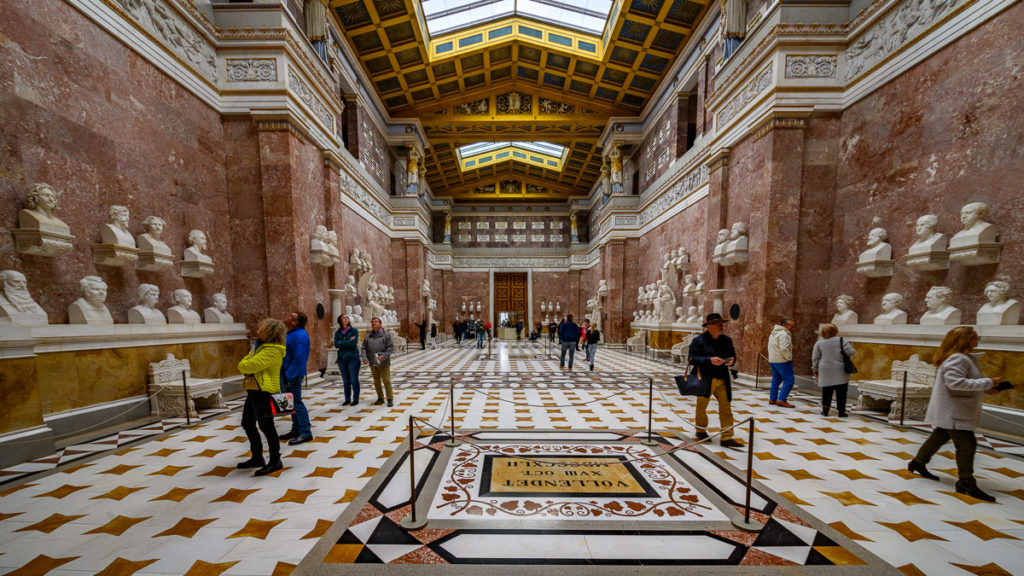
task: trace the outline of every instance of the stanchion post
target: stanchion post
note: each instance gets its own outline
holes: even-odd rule
[[[450,397],[449,401],[450,407],[450,436],[449,440],[445,442],[445,446],[450,447],[456,447],[461,443],[456,439],[455,430],[455,404],[456,400],[454,394],[454,379],[449,375],[450,387]]]
[[[762,356],[759,352],[757,356],[755,375],[755,390],[759,390],[759,381],[761,362]]]
[[[427,518],[417,518],[416,507],[416,481],[414,457],[415,427],[414,418],[411,414],[409,417],[409,433],[408,460],[410,472],[410,501],[411,513],[400,521],[400,526],[407,530],[416,530],[424,527],[427,523]]]
[[[902,382],[901,404],[900,415],[900,420],[899,424],[902,428],[904,425],[904,420],[906,405],[906,398],[907,380],[908,374],[906,370],[904,370]]]
[[[648,446],[657,446],[659,443],[652,438],[653,434],[652,430],[653,408],[653,377],[648,376],[649,384],[649,392],[648,415],[648,420],[647,439],[641,441],[642,444]]]
[[[747,466],[745,488],[745,511],[743,520],[735,519],[731,522],[739,528],[748,531],[758,531],[763,528],[762,524],[750,519],[750,506],[752,490],[752,474],[753,458],[754,436],[754,420],[751,416],[748,420],[748,443]]]
[[[187,384],[186,374],[183,370],[182,375],[183,397],[183,404],[185,412],[186,418],[186,426],[191,426],[190,414],[189,407],[189,400]]]

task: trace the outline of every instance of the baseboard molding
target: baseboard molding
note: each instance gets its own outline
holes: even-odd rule
[[[55,450],[55,435],[53,430],[48,426],[43,425],[32,428],[19,430],[0,436],[0,468],[4,468],[53,454]]]

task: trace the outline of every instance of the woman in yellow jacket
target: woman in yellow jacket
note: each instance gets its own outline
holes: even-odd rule
[[[284,324],[279,320],[268,318],[259,322],[256,333],[258,339],[255,346],[238,364],[238,368],[241,373],[254,376],[257,389],[246,387],[247,395],[243,410],[241,424],[249,440],[252,457],[236,466],[240,469],[258,468],[253,475],[260,476],[269,474],[283,468],[280,456],[280,443],[270,406],[271,400],[270,395],[280,393],[280,372],[286,350],[285,343],[286,330]],[[264,460],[262,444],[257,427],[267,436],[270,457],[269,462]]]

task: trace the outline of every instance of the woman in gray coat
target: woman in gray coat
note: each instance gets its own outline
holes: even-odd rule
[[[975,355],[970,353],[978,344],[979,338],[974,329],[968,326],[961,326],[953,329],[945,336],[933,361],[938,367],[935,383],[927,410],[925,422],[934,426],[932,433],[920,448],[915,458],[908,463],[908,470],[935,481],[940,479],[928,471],[926,466],[934,454],[949,440],[953,440],[959,479],[955,486],[956,492],[994,503],[995,498],[979,489],[973,474],[974,459],[977,443],[975,431],[981,412],[983,396],[987,393],[996,393],[995,385],[1000,382],[1000,378],[988,378],[983,375],[978,365]]]
[[[817,386],[821,389],[822,416],[828,416],[832,399],[834,392],[839,417],[846,417],[846,401],[850,374],[846,373],[840,348],[851,358],[856,352],[850,343],[837,336],[838,327],[830,323],[823,326],[820,333],[821,338],[814,345],[812,355],[812,371],[816,379]]]

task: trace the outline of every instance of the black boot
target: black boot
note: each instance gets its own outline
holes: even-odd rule
[[[972,481],[958,480],[955,486],[956,493],[964,494],[979,500],[987,502],[995,502],[996,498],[984,492],[977,486],[976,482]]]
[[[264,466],[255,471],[254,476],[262,476],[267,475],[282,469],[283,465],[279,456],[271,457],[270,461]]]
[[[940,480],[940,478],[928,471],[925,465],[919,463],[915,460],[911,460],[907,467],[908,471],[916,473],[920,475],[925,478],[933,480]]]
[[[265,466],[265,461],[261,454],[260,456],[254,456],[247,460],[237,464],[237,469],[244,469],[259,468]]]

